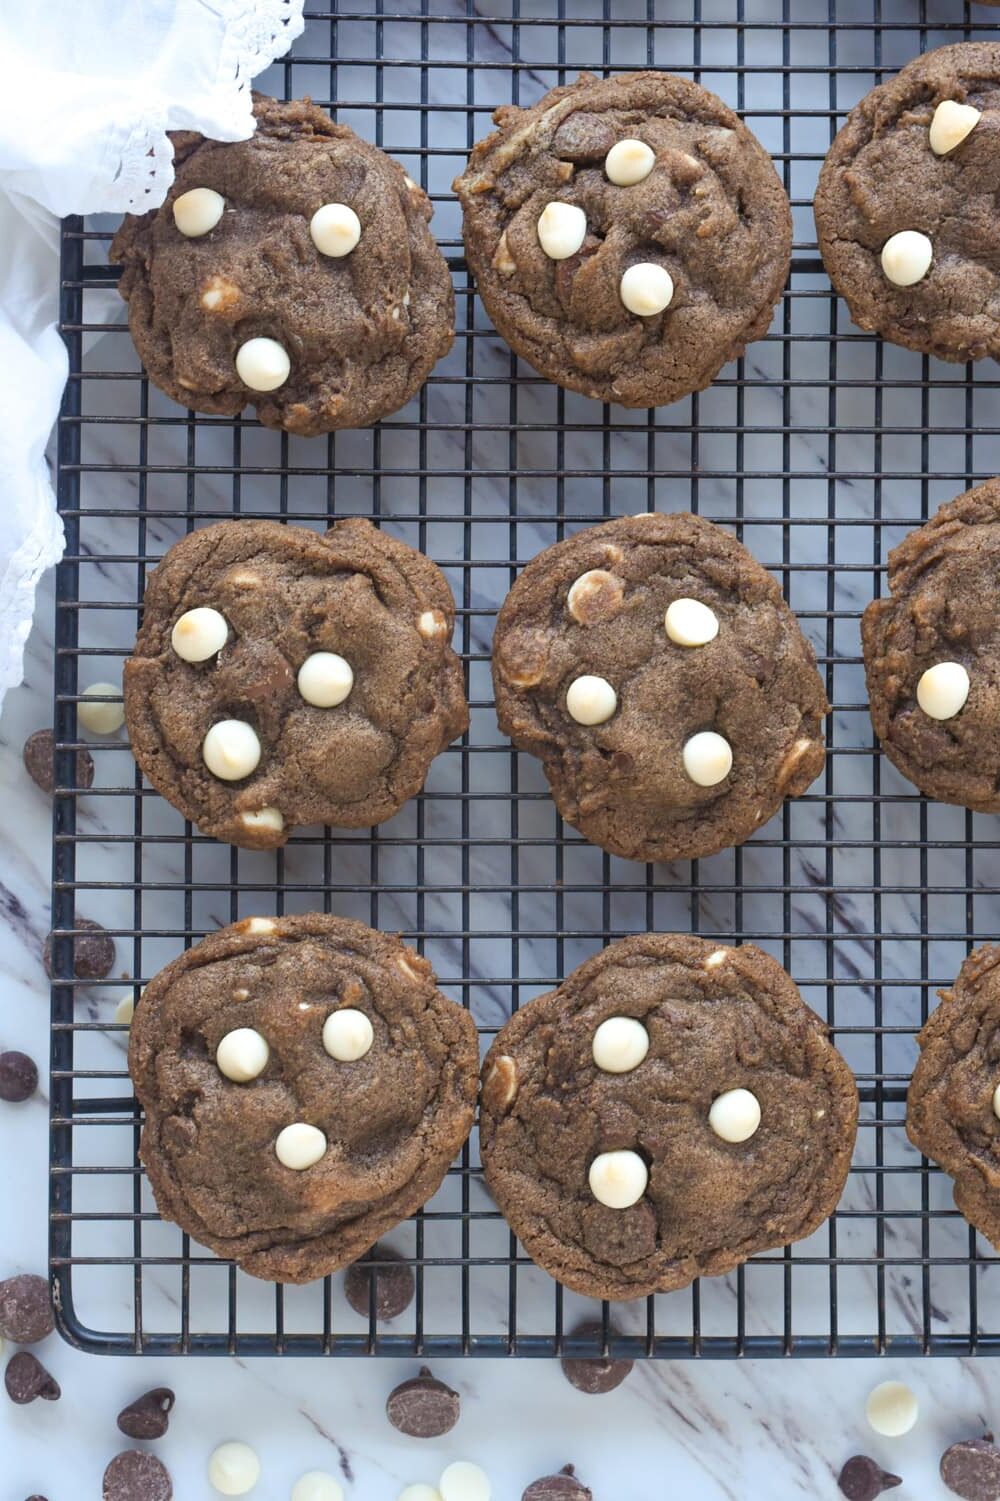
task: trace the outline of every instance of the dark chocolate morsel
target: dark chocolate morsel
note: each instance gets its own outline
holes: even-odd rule
[[[557,1474],[541,1478],[531,1483],[523,1492],[522,1501],[593,1501],[593,1493],[576,1477],[573,1465],[567,1465]]]
[[[965,1501],[996,1501],[1000,1494],[1000,1449],[988,1438],[961,1441],[951,1446],[944,1454],[940,1462],[940,1478],[948,1488]]]
[[[625,1380],[632,1370],[633,1362],[600,1356],[592,1358],[563,1357],[561,1361],[561,1368],[566,1378],[576,1389],[588,1394],[605,1394],[615,1389]],[[574,1329],[573,1335],[591,1339],[604,1337],[602,1324],[586,1323]]]
[[[173,1493],[169,1472],[156,1456],[145,1451],[129,1450],[117,1455],[106,1468],[103,1480],[103,1501],[171,1501]]]
[[[34,1355],[26,1351],[21,1351],[12,1356],[6,1367],[4,1378],[6,1390],[11,1401],[18,1405],[25,1405],[39,1398],[49,1401],[58,1400],[61,1394],[60,1386]]]
[[[377,1321],[390,1320],[400,1315],[410,1305],[415,1293],[415,1284],[412,1270],[398,1253],[389,1248],[376,1245],[367,1252],[364,1257],[347,1268],[344,1285],[345,1296],[353,1309],[364,1318],[370,1317],[372,1279],[374,1273],[374,1310]]]
[[[34,1274],[19,1274],[0,1283],[0,1336],[17,1344],[26,1345],[37,1343],[48,1336],[55,1328],[48,1282],[45,1278]]]
[[[160,1438],[167,1432],[170,1413],[175,1402],[175,1392],[166,1388],[157,1388],[148,1391],[121,1411],[117,1420],[118,1428],[126,1435],[134,1439],[149,1440]]]
[[[54,737],[52,729],[41,729],[29,736],[23,748],[23,759],[26,770],[38,787],[51,796],[55,788],[54,753]],[[90,789],[94,779],[94,763],[89,750],[81,749],[76,752],[75,769],[75,784],[78,789]]]
[[[422,1367],[418,1376],[399,1385],[389,1394],[386,1406],[387,1416],[394,1427],[408,1436],[422,1438],[438,1437],[450,1431],[459,1420],[461,1403],[458,1393],[433,1376],[428,1367]]]
[[[885,1491],[900,1485],[902,1481],[900,1477],[882,1470],[880,1466],[868,1456],[855,1455],[845,1463],[838,1479],[839,1488],[848,1501],[873,1501]]]
[[[0,1100],[10,1103],[21,1103],[30,1098],[36,1091],[38,1084],[38,1070],[33,1060],[22,1052],[12,1050],[0,1054]]]
[[[73,975],[80,980],[100,980],[107,977],[115,964],[115,947],[114,940],[101,925],[87,918],[75,917],[75,932],[72,938],[73,966]],[[53,934],[47,936],[43,949],[43,964],[47,975],[52,979],[52,956]]]

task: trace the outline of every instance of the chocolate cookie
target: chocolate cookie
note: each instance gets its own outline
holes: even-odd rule
[[[872,720],[883,749],[898,770],[928,796],[988,813],[1000,809],[1000,482],[995,479],[943,505],[932,520],[908,535],[889,555],[888,580],[891,595],[868,604],[862,620],[862,639]]]
[[[498,721],[517,746],[540,757],[561,815],[593,842],[626,859],[655,860],[702,857],[743,841],[774,814],[785,797],[803,793],[825,765],[820,725],[829,708],[810,648],[774,579],[732,536],[695,515],[650,513],[601,523],[545,550],[524,569],[501,608],[494,639],[493,670]]]
[[[1000,245],[996,231],[996,204],[1000,183],[1000,43],[980,41],[943,47],[917,58],[855,105],[830,149],[820,176],[814,205],[819,245],[829,277],[859,326],[910,349],[956,361],[1000,355]]]
[[[350,828],[382,823],[420,789],[432,760],[469,724],[460,662],[451,648],[454,602],[442,573],[429,559],[360,518],[336,522],[325,535],[271,521],[228,521],[191,533],[169,550],[147,583],[141,630],[124,670],[124,702],[131,747],[145,778],[203,832],[246,848],[281,846],[297,825],[323,823]]]
[[[140,1152],[162,1216],[254,1276],[286,1282],[310,1282],[359,1257],[385,1232],[432,1197],[472,1127],[478,1059],[477,1031],[469,1014],[437,991],[430,964],[395,938],[333,915],[310,914],[281,918],[249,918],[209,936],[166,966],[146,987],[130,1030],[129,1068],[145,1116]]]
[[[575,83],[553,89],[529,109],[503,105],[493,115],[499,130],[474,146],[467,169],[453,184],[463,204],[465,251],[481,297],[497,329],[517,353],[548,378],[572,390],[627,407],[654,407],[708,386],[723,365],[766,332],[789,271],[792,224],[788,200],[766,151],[724,102],[689,80],[651,71],[597,79],[584,72]]]
[[[567,1287],[596,1298],[626,1299],[685,1286],[699,1275],[721,1275],[756,1253],[809,1236],[829,1216],[843,1191],[855,1137],[859,1102],[853,1076],[789,976],[770,956],[751,946],[727,948],[692,936],[644,934],[617,941],[573,972],[558,989],[524,1006],[499,1033],[484,1062],[479,1136],[485,1177],[498,1205],[530,1256]]]
[[[453,342],[454,300],[449,271],[427,226],[433,212],[428,197],[391,158],[305,100],[285,103],[259,95],[255,100],[256,134],[249,140],[225,145],[188,132],[174,135],[176,177],[163,207],[139,217],[127,216],[112,243],[109,259],[123,265],[119,291],[128,303],[131,335],[152,381],[186,408],[231,416],[253,403],[262,424],[305,436],[372,423],[408,402]]]

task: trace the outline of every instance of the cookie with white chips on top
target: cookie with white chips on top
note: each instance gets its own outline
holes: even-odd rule
[[[743,842],[773,815],[786,797],[801,794],[821,772],[825,758],[821,724],[829,708],[811,649],[770,573],[729,533],[696,515],[650,513],[601,523],[545,550],[524,568],[500,611],[493,645],[493,675],[499,724],[518,747],[540,757],[561,816],[611,854],[637,860],[694,859]]]

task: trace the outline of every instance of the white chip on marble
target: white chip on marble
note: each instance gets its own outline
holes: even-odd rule
[[[909,287],[921,281],[929,270],[933,257],[933,245],[928,236],[918,231],[907,230],[895,234],[886,241],[881,254],[882,269],[887,279],[896,286]]]
[[[310,1124],[298,1122],[285,1127],[276,1137],[275,1152],[282,1165],[292,1170],[303,1171],[318,1163],[327,1151],[327,1140],[323,1132]]]
[[[330,1473],[319,1471],[311,1471],[302,1475],[292,1488],[290,1501],[344,1501],[344,1491],[338,1480]]]
[[[456,1461],[448,1466],[441,1475],[438,1487],[442,1501],[490,1501],[493,1493],[491,1483],[485,1472],[477,1465],[468,1461]]]
[[[273,338],[257,337],[249,340],[240,347],[236,355],[235,363],[238,376],[247,387],[255,391],[266,392],[276,389],[285,383],[290,373],[290,359],[284,347]]]
[[[355,1008],[345,1008],[331,1013],[324,1024],[322,1036],[324,1049],[330,1057],[342,1062],[357,1062],[370,1051],[374,1040],[374,1031],[371,1021],[365,1013]]]
[[[260,1461],[255,1451],[245,1443],[237,1441],[228,1441],[218,1446],[211,1455],[208,1462],[208,1478],[214,1489],[225,1496],[240,1496],[249,1493],[255,1486],[260,1476]]]
[[[641,317],[654,316],[665,310],[671,303],[674,292],[673,279],[665,268],[656,263],[649,262],[632,265],[623,273],[620,283],[620,297],[627,310]]]
[[[99,682],[90,685],[83,690],[83,700],[78,704],[77,715],[79,724],[90,733],[104,735],[114,734],[122,727],[125,717],[120,685],[104,682]],[[88,699],[113,697],[114,702],[92,702]]]
[[[397,1501],[442,1501],[440,1493],[435,1487],[420,1482],[406,1486],[399,1494]]]
[[[866,1414],[869,1424],[876,1433],[888,1437],[900,1437],[909,1432],[915,1425],[919,1411],[917,1398],[910,1388],[898,1381],[886,1381],[876,1386],[869,1395],[866,1406]]]
[[[569,686],[566,696],[566,708],[571,718],[581,725],[590,726],[604,723],[614,715],[617,707],[617,695],[611,684],[601,677],[593,675],[582,675]]]
[[[699,786],[708,787],[718,785],[730,774],[733,762],[732,749],[724,737],[713,731],[702,731],[691,737],[684,745],[682,755],[684,768],[689,778]]]
[[[200,237],[210,232],[220,220],[225,208],[225,198],[210,188],[198,187],[179,195],[174,201],[172,207],[174,222],[180,233],[189,238]]]
[[[249,829],[263,829],[273,832],[282,832],[284,828],[284,819],[280,810],[274,807],[264,807],[258,810],[244,811],[240,814],[240,821]]]
[[[936,108],[929,130],[929,144],[936,155],[945,156],[963,142],[982,118],[982,112],[973,106],[945,99]]]
[[[599,1154],[590,1166],[588,1178],[590,1189],[596,1199],[605,1206],[615,1209],[626,1209],[639,1201],[645,1192],[648,1182],[648,1170],[644,1161],[636,1152],[629,1150],[618,1150]]]
[[[655,153],[645,142],[632,138],[618,141],[609,151],[605,159],[605,171],[609,180],[616,185],[631,186],[643,181],[653,169],[655,162]]]
[[[707,644],[717,636],[719,629],[719,620],[712,609],[696,599],[684,597],[673,601],[665,613],[665,629],[670,640],[677,644],[690,647]]]
[[[962,664],[948,661],[937,664],[923,672],[917,686],[916,695],[919,706],[928,716],[936,720],[948,720],[958,714],[966,703],[970,689],[970,680],[968,672]]]
[[[761,1108],[756,1096],[746,1088],[735,1088],[721,1094],[714,1099],[709,1111],[709,1124],[717,1136],[729,1143],[741,1143],[751,1138],[759,1128],[761,1117]]]
[[[270,1054],[269,1046],[265,1038],[253,1028],[244,1027],[233,1030],[222,1038],[217,1048],[215,1061],[221,1073],[233,1082],[246,1083],[258,1077],[267,1066]]]
[[[650,1041],[645,1027],[637,1019],[622,1016],[608,1018],[599,1025],[594,1034],[592,1045],[593,1059],[598,1068],[605,1072],[619,1074],[632,1071],[643,1062],[648,1052]]]
[[[323,254],[332,258],[341,258],[349,254],[358,244],[361,234],[361,223],[355,211],[348,205],[341,203],[329,203],[324,205],[313,214],[310,223],[310,234],[317,249]]]
[[[298,691],[306,702],[318,707],[327,708],[339,705],[350,695],[354,684],[354,673],[348,662],[338,654],[324,651],[311,654],[303,663],[299,670],[297,679]]]
[[[228,624],[224,616],[215,608],[202,606],[187,611],[179,617],[171,632],[171,644],[174,651],[182,660],[192,663],[198,663],[209,659],[220,651],[228,639]]]
[[[537,222],[537,232],[540,245],[546,255],[553,260],[567,259],[576,253],[583,244],[587,229],[586,215],[583,209],[575,205],[559,201],[552,201],[543,210]]]
[[[259,763],[261,755],[260,741],[252,726],[240,720],[223,720],[212,726],[206,735],[202,748],[203,758],[209,771],[221,780],[232,781],[240,780],[252,774]]]
[[[134,1018],[135,1002],[132,990],[123,994],[116,1007],[114,1014],[114,1022],[120,1025],[130,1026]]]

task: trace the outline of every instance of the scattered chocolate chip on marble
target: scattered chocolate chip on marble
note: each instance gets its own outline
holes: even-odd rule
[[[40,789],[51,796],[55,788],[54,753],[54,735],[52,729],[41,729],[29,736],[23,748],[23,761],[28,774]],[[76,752],[76,788],[85,790],[92,786],[94,778],[94,761],[88,750],[81,749]]]
[[[46,1279],[34,1274],[19,1274],[0,1283],[0,1336],[17,1344],[26,1345],[37,1343],[47,1337],[55,1329],[48,1283]]]
[[[78,916],[75,920],[75,933],[72,939],[73,955],[73,971],[76,978],[83,980],[100,980],[107,977],[115,963],[115,942],[103,926],[89,919]],[[46,939],[43,949],[43,964],[47,975],[52,979],[52,954],[53,936],[51,932]]]
[[[118,1454],[108,1465],[103,1476],[103,1501],[170,1501],[173,1494],[169,1472],[156,1456],[145,1451],[129,1450]]]
[[[49,1401],[59,1400],[61,1393],[60,1386],[34,1355],[26,1351],[22,1351],[12,1356],[6,1367],[4,1377],[6,1391],[11,1401],[18,1405],[25,1405],[39,1398]]]
[[[848,1501],[873,1501],[885,1491],[900,1485],[902,1481],[900,1477],[885,1471],[869,1456],[857,1455],[849,1459],[842,1468],[838,1481],[839,1488]]]
[[[589,1394],[606,1394],[617,1388],[629,1375],[633,1366],[633,1361],[598,1356],[593,1358],[583,1357],[562,1357],[561,1366],[564,1376],[577,1390]],[[578,1326],[573,1332],[573,1336],[590,1339],[603,1338],[603,1326],[594,1322]]]
[[[415,1293],[415,1284],[412,1270],[399,1254],[387,1247],[375,1246],[360,1261],[349,1266],[345,1274],[344,1291],[349,1304],[361,1317],[370,1318],[372,1275],[374,1271],[374,1296],[375,1318],[380,1321],[390,1320],[398,1316],[410,1305]]]
[[[386,1405],[388,1419],[396,1429],[410,1437],[431,1438],[440,1436],[450,1431],[459,1420],[461,1404],[459,1394],[433,1376],[428,1367],[422,1367],[418,1376],[400,1384],[389,1395]]]
[[[993,1442],[991,1437],[958,1442],[945,1451],[940,1462],[940,1473],[943,1483],[964,1501],[995,1501],[1000,1495],[1000,1449]]]
[[[557,1474],[540,1478],[529,1485],[522,1494],[522,1501],[593,1501],[593,1493],[576,1476],[573,1465],[567,1465]]]
[[[169,1415],[175,1403],[175,1393],[168,1388],[157,1388],[148,1391],[123,1409],[118,1415],[117,1426],[128,1437],[139,1440],[153,1440],[161,1437],[168,1431]]]
[[[32,1059],[22,1052],[11,1050],[0,1054],[0,1100],[10,1103],[21,1103],[30,1098],[36,1091],[38,1084],[38,1069]]]

